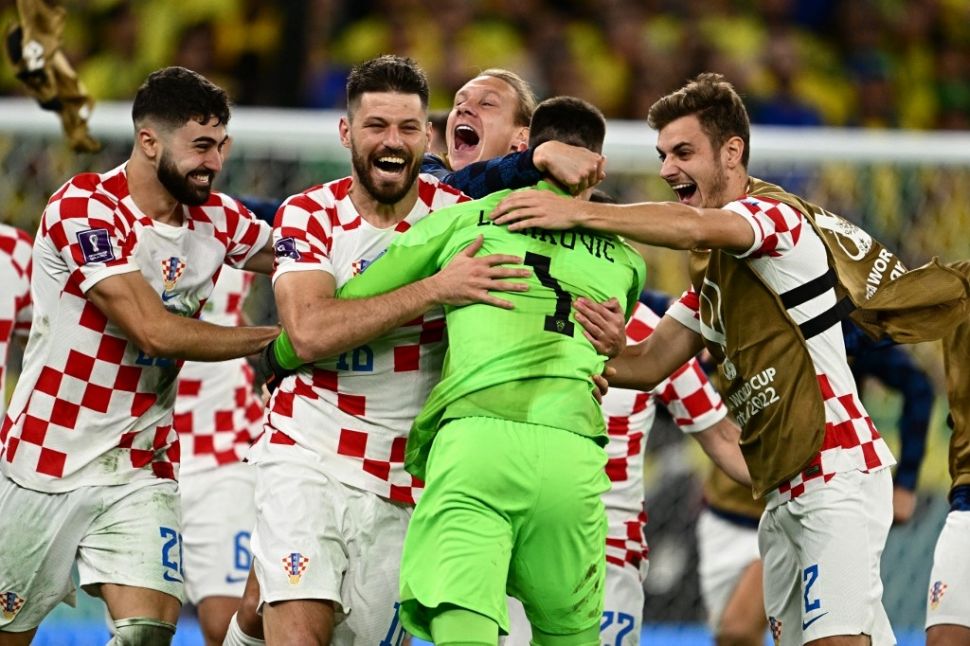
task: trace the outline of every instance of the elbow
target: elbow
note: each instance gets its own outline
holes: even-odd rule
[[[339,354],[339,350],[330,334],[321,333],[321,330],[326,330],[328,326],[320,325],[307,325],[303,324],[285,328],[296,355],[303,364],[310,363]]]
[[[311,363],[323,356],[316,344],[313,336],[302,331],[286,330],[293,348],[297,356],[302,363]]]
[[[141,352],[147,357],[151,359],[160,358],[173,358],[177,352],[177,348],[173,347],[171,338],[167,338],[161,331],[153,328],[148,328],[139,330],[132,334],[131,339]]]

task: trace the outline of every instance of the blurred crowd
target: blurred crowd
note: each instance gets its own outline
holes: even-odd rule
[[[702,70],[724,72],[746,97],[755,123],[937,129],[970,129],[970,0],[354,0],[192,0],[60,0],[70,11],[65,49],[96,100],[129,99],[149,70],[175,63],[195,69],[228,88],[237,104],[319,108],[342,108],[345,76],[352,64],[386,51],[412,56],[425,68],[432,82],[433,108],[448,107],[453,92],[476,71],[489,67],[508,67],[530,80],[540,98],[560,94],[578,95],[597,104],[610,119],[642,119],[652,101]],[[0,75],[0,93],[18,93],[11,74]],[[0,0],[5,25],[14,15],[14,0]]]

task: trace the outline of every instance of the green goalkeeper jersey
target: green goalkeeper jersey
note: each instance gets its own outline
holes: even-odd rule
[[[382,294],[436,273],[481,234],[485,241],[478,255],[505,254],[520,256],[532,271],[527,292],[504,292],[500,295],[515,304],[513,311],[482,304],[445,309],[449,347],[441,378],[415,421],[408,440],[405,463],[410,473],[423,478],[426,458],[437,429],[447,420],[464,417],[484,416],[549,426],[588,436],[604,445],[607,439],[600,409],[593,396],[591,376],[602,371],[605,358],[597,353],[574,318],[572,303],[579,295],[600,303],[615,296],[630,316],[641,291],[646,270],[640,254],[616,236],[583,230],[554,231],[537,229],[511,232],[505,227],[493,225],[487,216],[510,191],[505,189],[478,200],[454,205],[430,214],[394,241],[384,254],[339,290],[339,298],[359,298]],[[541,181],[537,188],[558,191]]]

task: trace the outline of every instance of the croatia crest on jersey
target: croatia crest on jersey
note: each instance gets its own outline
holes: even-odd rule
[[[0,612],[5,620],[12,620],[24,605],[25,599],[19,596],[16,592],[10,591],[0,592]]]
[[[307,568],[309,558],[298,552],[294,552],[282,558],[284,570],[287,574],[291,585],[297,585],[300,581],[302,576]]]
[[[930,597],[930,606],[932,610],[936,610],[939,605],[948,585],[941,581],[935,581],[931,586],[929,591]]]
[[[179,257],[171,257],[161,261],[161,268],[163,284],[166,291],[170,291],[174,289],[178,281],[182,276],[186,267],[185,258]]]
[[[776,645],[780,642],[782,634],[782,621],[774,617],[769,617],[769,627],[771,635],[773,640]]]

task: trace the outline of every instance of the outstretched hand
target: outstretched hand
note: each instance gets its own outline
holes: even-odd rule
[[[524,268],[511,268],[506,265],[521,265],[523,259],[517,256],[501,254],[493,254],[479,257],[475,255],[482,247],[484,239],[480,234],[473,242],[455,256],[443,269],[428,280],[433,282],[435,291],[435,299],[438,303],[457,306],[479,303],[487,304],[507,309],[513,309],[513,303],[490,294],[492,291],[523,292],[528,290],[528,284],[506,280],[513,278],[528,278],[531,274],[531,270]]]
[[[489,216],[496,225],[508,225],[509,231],[514,231],[534,227],[545,229],[569,229],[579,224],[582,209],[588,202],[561,196],[549,191],[539,190],[524,190],[513,192],[502,200]]]
[[[625,318],[625,313],[616,298],[612,298],[603,303],[599,303],[580,297],[573,304],[576,320],[582,325],[584,335],[591,343],[598,353],[611,358],[617,357],[626,345]]]

